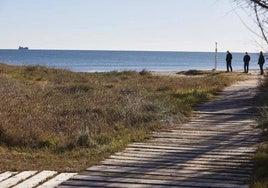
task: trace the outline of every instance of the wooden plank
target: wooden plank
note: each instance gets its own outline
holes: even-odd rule
[[[42,185],[38,186],[38,188],[50,188],[55,187],[59,185],[65,181],[66,181],[76,175],[78,173],[61,173],[51,179],[43,183]]]
[[[15,186],[13,187],[16,188],[20,188],[31,187],[35,187],[48,178],[53,176],[54,175],[58,173],[55,171],[42,171],[37,174],[36,174],[30,178]]]
[[[150,171],[142,171],[137,169],[132,171],[128,171],[115,169],[108,169],[104,170],[100,169],[97,170],[91,169],[84,172],[82,173],[85,175],[90,175],[96,173],[100,174],[115,173],[119,174],[121,178],[122,177],[126,176],[127,177],[135,177],[138,175],[136,174],[143,176],[143,177],[150,176],[152,177],[148,179],[154,179],[155,176],[159,176],[170,177],[174,179],[181,178],[181,177],[186,178],[191,178],[193,182],[193,179],[219,180],[223,182],[224,181],[235,181],[244,182],[248,181],[248,177],[228,176],[216,173],[217,174],[205,173],[201,172],[183,173],[172,173],[172,174],[168,172]]]
[[[180,129],[191,129],[195,128],[197,130],[211,130],[223,132],[226,131],[230,131],[230,132],[242,130],[240,131],[249,131],[253,128],[251,127],[258,125],[256,124],[252,124],[250,123],[241,125],[241,123],[236,122],[232,122],[218,123],[214,121],[216,120],[212,120],[208,122],[204,120],[201,120],[197,121],[191,122],[187,124],[181,124],[183,125],[176,127],[178,128],[173,128],[173,130]],[[241,129],[238,128],[241,127]]]
[[[222,132],[228,131],[231,132],[239,131],[239,129],[242,133],[243,131],[247,132],[251,130],[254,125],[255,128],[257,124],[243,125],[240,124],[242,123],[228,123],[224,124],[214,123],[208,123],[201,121],[198,123],[192,123],[188,125],[184,125],[184,124],[180,127],[176,128],[179,129],[187,129],[194,130],[192,129],[201,130],[211,130]],[[241,129],[238,128],[241,127]]]
[[[229,130],[224,128],[220,129],[222,131],[219,131],[218,127],[216,130],[216,127],[213,131],[212,129],[208,127],[209,128],[202,127],[204,128],[199,127],[191,126],[191,129],[182,128],[177,130],[170,131],[154,132],[153,131],[152,135],[175,135],[183,135],[202,136],[242,136],[259,136],[260,134],[260,132],[259,131],[247,130]],[[217,125],[213,125],[211,126],[215,126]],[[233,124],[232,126],[234,126]]]
[[[222,131],[216,130],[217,129],[213,130],[201,129],[195,129],[189,130],[181,128],[182,129],[170,131],[166,130],[161,132],[154,132],[151,134],[184,134],[201,135],[238,135],[242,136],[253,135],[259,135],[259,131],[254,131],[246,130],[248,131],[230,130],[224,131],[222,130],[226,130],[225,129],[221,129]]]
[[[111,170],[115,171],[129,173],[127,172],[132,172],[141,173],[150,174],[150,172],[169,173],[170,175],[189,174],[189,175],[194,174],[199,174],[200,176],[205,175],[211,175],[211,176],[216,174],[220,176],[231,176],[235,177],[248,178],[249,176],[249,174],[243,174],[228,172],[219,172],[211,171],[197,170],[179,169],[174,169],[156,168],[158,167],[150,168],[138,168],[134,167],[114,166],[106,166],[102,165],[100,166],[94,166],[87,169],[87,171],[92,171],[90,170],[97,171],[107,171]]]
[[[152,148],[126,148],[123,152],[128,153],[126,152],[145,153],[147,152],[148,154],[152,153],[156,155],[170,155],[179,156],[183,155],[192,156],[194,155],[196,158],[198,154],[200,158],[202,155],[206,155],[218,156],[244,156],[249,158],[253,156],[253,152],[247,152],[239,151],[235,153],[236,152],[220,151],[222,152],[206,151],[194,150],[190,151],[178,150],[158,149]]]
[[[216,122],[220,124],[236,123],[251,124],[249,123],[253,124],[256,124],[256,121],[254,119],[250,118],[244,118],[243,120],[237,121],[239,120],[225,119],[224,121],[220,119],[219,118],[219,117],[212,115],[203,115],[199,116],[196,116],[189,121],[190,122],[185,123],[186,125],[190,123],[201,122],[199,121],[210,122]],[[234,117],[232,116],[227,116],[230,117]]]
[[[114,164],[107,162],[102,162],[102,165],[107,166],[129,167],[142,168],[155,168],[157,165],[157,168],[169,169],[176,170],[182,170],[180,169],[187,170],[193,170],[215,172],[222,172],[231,173],[244,174],[248,174],[248,176],[253,169],[254,168],[248,169],[250,168],[239,168],[239,166],[236,167],[238,168],[229,168],[221,166],[207,166],[203,164],[204,165],[194,165],[186,163],[187,164],[176,164],[164,165],[166,164],[153,165],[149,163],[150,164],[132,164],[124,163],[126,164],[120,163]]]
[[[250,162],[252,161],[240,161],[238,160],[234,161],[230,159],[223,159],[219,158],[217,159],[211,158],[207,159],[193,158],[163,158],[165,159],[159,158],[153,158],[142,156],[135,156],[127,155],[125,156],[112,156],[104,161],[101,162],[105,163],[103,162],[116,161],[120,161],[123,163],[128,163],[129,160],[129,164],[136,164],[153,165],[160,165],[160,167],[162,163],[163,166],[168,165],[172,165],[172,164],[176,165],[182,163],[186,164],[190,166],[198,165],[203,166],[207,165],[210,166],[217,168],[218,167],[224,167],[228,168],[228,165],[232,167],[229,168],[242,167],[246,167],[251,168],[254,164]]]
[[[164,155],[157,155],[145,153],[141,153],[137,154],[136,152],[131,152],[133,153],[127,152],[129,153],[115,154],[113,155],[108,158],[115,159],[123,159],[127,160],[131,158],[134,159],[140,160],[163,161],[180,162],[192,160],[196,161],[200,161],[217,163],[222,164],[220,163],[231,164],[251,164],[250,158],[246,157],[248,156],[243,157],[225,156],[216,156],[218,157],[212,156],[206,156],[198,157],[197,155],[193,155],[191,156],[190,154],[185,156]]]
[[[247,159],[237,159],[236,157],[232,157],[228,156],[224,157],[218,156],[220,157],[216,158],[206,156],[202,156],[202,158],[196,157],[189,158],[188,156],[182,156],[178,157],[174,156],[162,156],[148,155],[147,153],[143,154],[144,155],[134,153],[132,154],[128,153],[124,153],[124,155],[113,155],[109,157],[112,159],[120,159],[127,160],[132,159],[148,161],[160,161],[165,160],[166,162],[170,161],[171,162],[178,162],[176,163],[183,162],[192,160],[203,162],[201,161],[208,162],[213,162],[215,165],[218,164],[234,165],[239,164],[246,164],[250,166],[252,166],[252,163]]]
[[[260,137],[252,135],[248,136],[230,135],[223,136],[225,135],[215,136],[213,137],[212,135],[211,137],[204,135],[184,135],[180,134],[174,135],[169,135],[159,134],[157,135],[152,135],[153,138],[157,138],[174,139],[196,139],[204,141],[208,140],[212,142],[213,141],[239,141],[241,140],[249,142],[252,141],[256,142],[259,138]]]
[[[129,145],[126,149],[155,149],[168,150],[166,151],[172,150],[191,151],[195,150],[202,151],[221,151],[233,153],[237,151],[238,152],[247,152],[251,153],[254,152],[255,147],[252,147],[240,145],[236,146],[232,145],[224,146],[221,145],[217,146],[213,145],[209,145],[209,144],[204,147],[191,147],[183,145],[174,145],[172,146],[156,145],[148,143],[144,143],[146,144],[133,144]]]
[[[232,121],[224,120],[226,121],[219,120],[218,118],[212,117],[201,117],[194,119],[190,120],[187,122],[182,124],[176,125],[170,128],[170,130],[187,129],[198,128],[202,129],[206,129],[208,128],[212,130],[219,131],[225,131],[226,128],[229,131],[238,131],[240,126],[241,128],[240,130],[248,131],[258,124],[255,122],[257,121],[251,121],[253,122],[241,120],[239,122],[238,120]],[[220,127],[223,127],[223,129],[220,129]],[[233,128],[231,127],[232,125],[233,127]],[[216,127],[211,127],[214,126]]]
[[[231,111],[231,112],[227,110],[222,110],[211,112],[213,111],[207,111],[204,110],[200,111],[193,111],[194,114],[201,115],[199,114],[204,115],[218,115],[216,116],[224,115],[239,116],[255,117],[253,116],[255,115],[251,113],[235,112]],[[228,105],[227,107],[230,107],[234,105],[232,105]],[[226,108],[226,105],[221,107]],[[247,109],[250,106],[246,106]],[[242,107],[241,105],[240,110]],[[243,107],[245,107],[244,105]]]
[[[259,138],[254,138],[236,139],[208,139],[204,140],[193,138],[175,138],[159,137],[155,137],[151,139],[151,141],[156,142],[175,142],[179,144],[182,143],[193,143],[197,145],[206,145],[211,144],[209,145],[222,144],[220,143],[227,144],[239,144],[239,143],[247,145],[250,144],[254,145],[255,144],[259,141]]]
[[[189,175],[181,174],[178,176],[168,174],[170,175],[166,175],[160,174],[155,173],[155,174],[135,173],[130,172],[126,173],[114,172],[92,171],[87,171],[79,175],[89,175],[107,177],[111,177],[115,178],[120,177],[136,178],[143,179],[148,179],[167,180],[174,180],[179,181],[188,179],[188,178],[191,178],[191,181],[195,181],[195,179],[196,179],[201,182],[208,182],[206,181],[222,183],[224,181],[232,182],[233,183],[237,183],[246,182],[247,180],[247,178],[240,178],[226,177],[220,176],[218,177],[214,175],[213,176],[209,175],[203,175],[201,176],[193,174],[189,177]]]
[[[240,131],[242,135],[244,133],[246,134],[252,132],[252,131],[256,133],[260,133],[260,131],[256,129],[252,130],[253,129],[252,126],[243,127],[240,126],[242,125],[231,125],[234,126],[242,127],[239,130],[239,128],[228,127],[220,128],[216,126],[218,125],[213,124],[209,126],[200,125],[195,123],[187,125],[188,124],[185,124],[181,125],[183,126],[179,126],[176,128],[171,129],[168,131],[173,131],[175,132],[183,130],[184,131],[198,131],[217,132],[222,133],[235,132]]]
[[[261,134],[258,132],[246,131],[240,132],[242,131],[227,131],[223,132],[217,131],[197,130],[185,130],[181,129],[181,130],[174,131],[176,130],[171,131],[153,132],[152,135],[186,135],[195,135],[200,136],[198,135],[213,136],[220,136],[222,135],[227,136],[231,135],[244,136],[258,136]]]
[[[184,163],[186,167],[187,166],[202,166],[213,167],[213,165],[215,169],[218,168],[235,169],[235,168],[239,169],[239,168],[251,170],[253,166],[253,164],[248,161],[244,161],[240,163],[238,162],[234,162],[230,160],[225,160],[221,161],[220,159],[216,160],[215,159],[209,160],[200,160],[199,158],[191,160],[192,159],[180,159],[168,160],[154,159],[150,160],[149,158],[131,157],[127,157],[117,156],[119,157],[114,157],[110,159],[103,161],[103,163],[109,163],[109,160],[114,160],[121,161],[123,165],[124,164],[129,162],[129,164],[134,166],[140,164],[141,166],[144,162],[144,166],[153,166],[166,167],[167,165],[174,166],[181,164],[179,163]],[[214,165],[210,164],[214,162]],[[145,161],[140,161],[138,160],[143,160]]]
[[[198,157],[198,158],[215,159],[237,159],[237,161],[243,161],[247,160],[249,161],[252,157],[253,155],[249,153],[245,154],[241,154],[229,153],[227,154],[223,153],[219,154],[215,153],[216,154],[203,152],[177,152],[179,153],[173,152],[151,151],[148,150],[144,151],[128,150],[124,150],[124,151],[113,154],[116,156],[120,155],[125,156],[147,157],[151,158],[155,157],[157,160],[157,158],[168,159],[181,159],[179,158],[186,159],[184,158],[194,159]]]
[[[222,151],[206,150],[194,150],[196,149],[188,150],[171,149],[153,148],[145,148],[139,147],[141,148],[126,148],[123,152],[133,151],[136,152],[145,152],[152,153],[150,152],[165,154],[177,154],[175,155],[191,154],[204,155],[202,154],[212,155],[216,155],[214,156],[221,155],[230,155],[241,156],[246,155],[253,156],[254,152],[250,151],[248,151],[238,150],[237,152],[233,151],[229,151],[226,149]]]
[[[217,134],[213,135],[205,134],[200,134],[176,133],[175,134],[171,133],[159,133],[157,134],[153,134],[150,136],[155,137],[173,138],[182,138],[195,139],[199,139],[210,140],[208,139],[215,140],[227,140],[248,139],[250,138],[259,139],[259,135],[255,134],[257,135],[252,134],[250,135],[239,135],[235,133],[233,134],[231,133],[227,134]]]
[[[156,166],[164,168],[164,167],[173,168],[180,168],[185,167],[190,168],[188,167],[197,168],[221,170],[233,170],[238,172],[242,172],[246,171],[248,172],[252,170],[253,168],[249,166],[240,164],[234,165],[227,165],[222,163],[220,164],[216,164],[208,163],[208,161],[195,161],[197,160],[191,161],[192,160],[185,162],[187,163],[180,163],[167,161],[161,160],[163,161],[141,161],[137,159],[138,160],[128,160],[112,159],[108,159],[106,160],[101,162],[101,164],[105,165],[118,166],[130,166],[141,167],[152,167]]]
[[[133,143],[135,144],[131,144],[125,149],[158,149],[165,150],[170,151],[168,150],[184,151],[188,151],[192,152],[192,151],[196,150],[204,152],[218,152],[227,151],[231,153],[255,153],[255,148],[249,148],[245,146],[243,147],[232,147],[234,146],[226,147],[211,147],[207,146],[206,148],[194,148],[182,146],[163,146],[159,145],[143,144],[137,144]]]
[[[244,127],[243,127],[239,124],[232,124],[224,125],[212,124],[208,125],[200,124],[193,124],[191,125],[183,125],[183,127],[178,127],[177,130],[197,130],[214,131],[218,131],[223,133],[226,132],[232,132],[239,131],[247,133],[248,132],[252,130],[253,132],[258,131],[252,129],[252,126]],[[234,126],[241,127],[241,129],[235,128],[234,127]]]
[[[127,183],[136,184],[137,186],[141,184],[142,185],[146,184],[148,186],[161,185],[170,186],[186,186],[205,187],[210,187],[213,185],[214,187],[223,188],[230,188],[247,187],[249,186],[238,184],[231,184],[227,182],[225,183],[219,183],[201,182],[181,181],[172,181],[144,179],[123,178],[113,178],[97,176],[89,176],[77,175],[76,177],[75,175],[75,180],[79,180],[80,183],[76,185],[90,186],[90,183],[93,181],[101,182],[114,183]],[[83,183],[82,185],[81,183],[82,181]]]
[[[236,122],[231,122],[219,123],[214,120],[207,122],[203,120],[199,120],[199,121],[192,122],[187,124],[184,124],[180,127],[178,128],[185,129],[191,129],[196,128],[197,130],[199,129],[203,130],[202,129],[206,130],[208,129],[218,131],[222,131],[222,132],[226,131],[230,131],[231,132],[240,130],[243,131],[249,131],[258,124],[246,123],[248,124]],[[241,127],[241,129],[238,128]]]
[[[258,143],[259,139],[260,138],[254,137],[236,138],[215,138],[202,138],[187,136],[189,137],[171,137],[157,136],[153,136],[151,141],[158,140],[164,141],[166,140],[176,142],[178,143],[187,141],[185,142],[197,143],[195,144],[201,143],[201,145],[212,145],[220,143],[232,143],[234,144],[239,143],[250,144],[254,144]]]
[[[36,171],[23,171],[23,172],[16,174],[16,175],[9,178],[1,182],[0,183],[0,187],[3,188],[7,188],[15,185],[19,182],[24,180],[33,175],[38,172]]]
[[[168,144],[186,145],[203,146],[212,146],[229,145],[233,145],[250,146],[255,147],[257,143],[257,141],[253,142],[241,141],[234,141],[236,142],[230,141],[211,141],[211,142],[207,140],[205,141],[193,139],[177,139],[159,138],[153,138],[149,140],[148,143],[158,143],[163,144],[170,143]]]
[[[128,148],[156,148],[167,149],[182,150],[186,150],[186,151],[190,150],[195,150],[197,149],[203,151],[208,151],[212,150],[215,151],[219,151],[227,149],[231,152],[235,152],[241,150],[251,152],[255,152],[256,147],[252,147],[236,145],[226,146],[227,145],[211,146],[208,145],[204,146],[189,146],[174,144],[173,145],[169,144],[163,144],[159,143],[155,144],[149,142],[145,143],[145,142],[143,143],[135,143],[128,145],[127,149]]]
[[[63,184],[64,185],[59,185],[58,188],[69,188],[73,187],[77,188],[94,187],[98,187],[117,188],[145,188],[152,187],[152,186],[148,186],[148,184],[137,184],[121,182],[119,183],[108,182],[92,181],[91,182],[85,181],[68,181]],[[154,185],[153,184],[153,188],[195,188],[192,186],[181,186],[175,185],[177,186],[167,185]]]
[[[240,118],[239,120],[235,119],[233,119],[233,116],[221,116],[220,118],[216,116],[212,115],[202,115],[198,116],[195,116],[188,122],[182,125],[186,125],[203,122],[210,123],[212,123],[222,125],[234,124],[238,124],[243,125],[240,127],[245,127],[250,125],[253,124],[258,124],[255,122],[257,121],[252,118]],[[234,127],[235,130],[238,127]]]
[[[188,134],[195,135],[205,135],[210,136],[225,135],[229,135],[233,134],[243,136],[248,136],[255,135],[259,136],[260,134],[259,132],[245,131],[242,132],[237,130],[238,131],[225,131],[207,130],[200,130],[202,129],[190,130],[181,129],[179,130],[165,131],[159,132],[154,132],[151,134],[172,134],[170,135],[179,134],[183,134],[190,135]]]
[[[225,143],[219,142],[221,143],[212,143],[209,145],[195,145],[188,143],[179,143],[179,144],[175,142],[159,142],[150,140],[146,142],[136,143],[134,144],[139,144],[144,145],[148,144],[149,145],[166,146],[171,146],[171,147],[175,146],[187,147],[195,149],[196,148],[217,148],[224,147],[222,148],[228,147],[232,148],[230,149],[237,147],[245,147],[257,149],[257,144],[250,144],[248,145],[244,143],[232,143],[234,144]]]
[[[15,174],[17,174],[17,172],[9,171],[7,171],[0,174],[0,182],[10,177]]]
[[[256,124],[256,121],[251,119],[242,119],[238,120],[236,119],[232,119],[232,116],[229,116],[229,120],[228,117],[223,120],[224,117],[218,118],[220,117],[210,116],[206,115],[208,116],[201,115],[203,116],[196,116],[192,118],[189,122],[187,122],[181,126],[192,124],[199,124],[203,122],[207,123],[203,125],[210,124],[216,124],[221,125],[240,124],[240,125],[243,124],[243,126],[242,127],[251,125],[252,124]],[[234,127],[235,130],[238,127]]]

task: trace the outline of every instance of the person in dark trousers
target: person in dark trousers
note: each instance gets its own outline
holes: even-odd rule
[[[227,72],[229,72],[229,67],[230,69],[231,73],[232,71],[232,64],[231,66],[232,58],[232,54],[228,51],[227,50],[226,60]]]
[[[263,70],[263,66],[265,62],[265,59],[262,50],[259,55],[258,64],[259,64],[261,73],[259,74],[263,75],[264,71]]]
[[[243,57],[244,65],[244,73],[248,73],[249,65],[250,57],[246,51],[244,58]]]

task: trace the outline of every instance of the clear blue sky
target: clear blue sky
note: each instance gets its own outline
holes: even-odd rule
[[[19,46],[27,46],[32,49],[72,49],[95,50],[148,50],[171,51],[213,51],[215,47],[215,41],[219,42],[219,51],[259,51],[258,47],[254,41],[254,36],[242,23],[234,11],[232,11],[232,0],[195,0],[191,1],[187,0],[0,0],[0,49],[15,49]]]

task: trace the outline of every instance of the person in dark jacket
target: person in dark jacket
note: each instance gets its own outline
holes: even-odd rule
[[[263,75],[264,71],[263,70],[263,66],[265,62],[265,59],[262,50],[259,55],[258,64],[259,64],[261,73],[259,74]]]
[[[244,58],[243,57],[244,65],[244,73],[248,73],[249,65],[250,57],[246,51]]]
[[[231,71],[232,73],[232,67],[231,63],[232,59],[232,54],[228,51],[227,50],[226,60],[227,72],[229,72],[229,67]]]

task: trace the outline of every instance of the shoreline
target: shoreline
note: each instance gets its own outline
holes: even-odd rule
[[[157,76],[203,76],[208,74],[203,73],[205,74],[183,74],[183,72],[191,71],[190,68],[189,70],[183,71],[149,71],[152,75]],[[260,71],[259,69],[253,69],[249,70],[249,72],[247,74],[243,72],[245,71],[241,69],[237,70],[232,71],[235,73],[242,73],[246,75],[257,75],[261,72]],[[195,70],[198,71],[211,72],[214,70]],[[226,72],[223,70],[217,70],[219,71],[215,71],[218,72]],[[232,73],[232,72],[228,72],[231,73]],[[195,71],[194,69],[193,71]]]
[[[206,69],[196,69],[178,70],[174,71],[164,70],[146,70],[146,69],[144,70],[155,76],[199,76],[206,75],[205,73],[199,74],[183,74],[183,72],[195,71],[206,72],[210,73],[211,72],[215,70],[210,69],[204,70]],[[44,65],[14,65],[3,62],[0,62],[0,64],[2,64],[8,66],[21,67],[34,66],[41,67],[45,67],[49,69],[66,70],[75,73],[90,73],[88,74],[102,73],[119,72],[132,71],[141,72],[142,70],[141,71],[135,70],[119,70],[101,71],[77,71],[69,69],[60,68],[56,67],[52,67]],[[248,74],[257,74],[261,71],[259,69],[255,68],[254,69],[250,69]],[[238,72],[243,73],[244,70],[242,69],[237,69],[232,72],[240,73]],[[217,72],[225,72],[225,70],[221,69],[219,70],[215,71]],[[264,71],[265,73],[267,69],[264,69]]]

